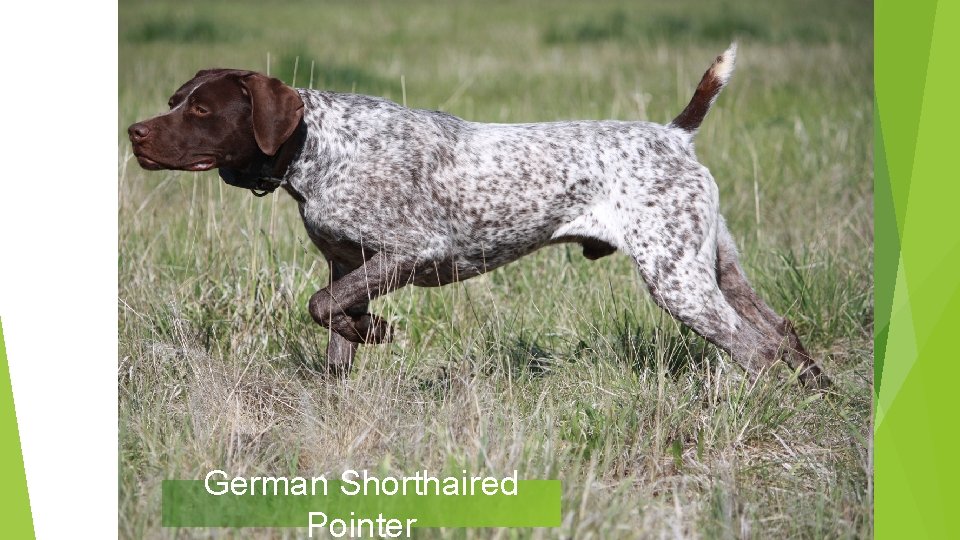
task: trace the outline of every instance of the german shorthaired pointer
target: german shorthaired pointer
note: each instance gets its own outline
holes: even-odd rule
[[[331,330],[327,354],[331,370],[348,371],[358,345],[389,342],[392,327],[383,319],[367,311],[370,300],[405,285],[439,286],[485,273],[547,245],[560,242],[580,243],[587,258],[596,259],[620,250],[631,256],[657,305],[730,354],[752,378],[782,357],[809,386],[826,386],[829,381],[803,347],[790,322],[773,311],[753,290],[738,262],[737,250],[718,209],[718,189],[709,171],[696,160],[692,138],[733,70],[736,45],[718,57],[702,78],[689,105],[667,126],[647,122],[581,121],[523,124],[489,124],[470,122],[441,112],[409,109],[381,98],[294,88],[255,72],[229,69],[202,70],[169,98],[170,111],[129,127],[134,152],[142,168],[202,171],[217,168],[225,182],[263,194],[282,186],[297,202],[309,236],[330,264],[331,283],[311,297],[308,309],[317,323]]]

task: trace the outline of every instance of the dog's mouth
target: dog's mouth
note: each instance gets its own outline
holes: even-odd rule
[[[159,170],[168,169],[192,171],[197,172],[211,170],[216,166],[216,160],[212,157],[206,157],[182,166],[169,166],[152,159],[141,154],[134,154],[141,167],[147,170]]]
[[[193,171],[206,171],[214,168],[216,163],[214,158],[210,157],[207,157],[195,162],[188,165],[183,169]]]
[[[137,160],[141,167],[148,170],[159,170],[164,169],[162,165],[155,161],[146,157],[140,155],[136,155]]]

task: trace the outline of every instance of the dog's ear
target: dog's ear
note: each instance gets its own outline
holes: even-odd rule
[[[250,98],[252,121],[256,142],[265,155],[274,156],[280,147],[293,133],[301,121],[303,113],[303,103],[298,92],[277,79],[268,77],[258,73],[254,73],[240,78],[242,86]]]

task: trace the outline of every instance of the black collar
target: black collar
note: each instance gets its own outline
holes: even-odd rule
[[[283,184],[283,180],[290,165],[299,155],[305,142],[307,130],[305,122],[301,120],[291,137],[283,144],[274,156],[269,156],[265,159],[243,170],[222,167],[218,170],[220,176],[227,184],[246,189],[250,189],[255,196],[262,197],[274,191]]]

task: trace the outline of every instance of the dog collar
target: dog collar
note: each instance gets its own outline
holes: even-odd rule
[[[229,185],[250,190],[255,197],[262,197],[268,195],[284,184],[284,178],[290,165],[299,154],[302,149],[306,136],[306,123],[302,120],[293,134],[281,147],[274,156],[269,157],[259,165],[243,170],[222,167],[218,169],[219,176]]]

